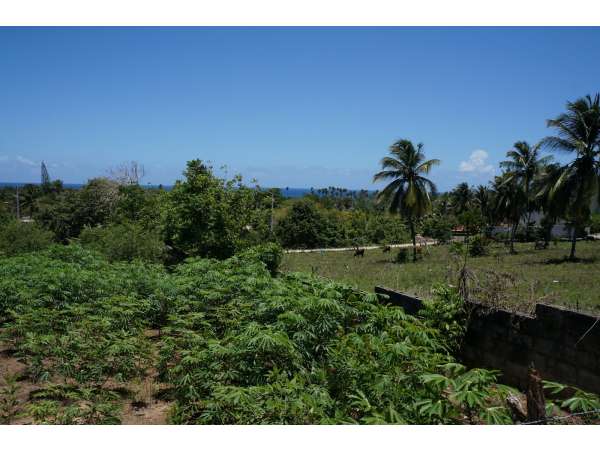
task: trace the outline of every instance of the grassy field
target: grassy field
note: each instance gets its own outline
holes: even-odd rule
[[[570,262],[565,260],[570,244],[561,242],[545,250],[534,250],[533,244],[516,244],[517,255],[510,255],[503,246],[492,246],[489,256],[469,258],[468,265],[473,274],[471,284],[474,290],[473,297],[498,306],[531,313],[536,302],[554,304],[596,313],[600,312],[600,242],[578,242],[577,247],[578,262]],[[372,291],[377,284],[424,298],[429,297],[432,287],[441,282],[456,284],[459,260],[450,254],[448,246],[429,247],[422,260],[414,263],[397,264],[393,262],[398,250],[385,254],[380,250],[368,250],[363,258],[354,257],[352,252],[338,252],[285,254],[282,270],[311,272],[321,276],[349,283],[367,291]]]

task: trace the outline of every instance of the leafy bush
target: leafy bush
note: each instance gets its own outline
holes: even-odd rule
[[[452,230],[455,225],[455,221],[451,220],[448,215],[441,215],[435,214],[429,216],[423,220],[422,227],[422,233],[426,236],[436,239],[441,243],[448,243],[452,238]]]
[[[420,314],[427,325],[441,332],[440,338],[445,344],[449,350],[454,352],[459,349],[466,329],[467,315],[464,302],[455,290],[444,286],[439,286],[433,289],[434,295],[433,299],[424,303],[424,307]]]
[[[13,220],[0,227],[0,255],[11,256],[40,250],[49,246],[53,240],[53,236],[52,232],[45,230],[35,223],[25,223]]]
[[[275,243],[270,243],[252,247],[238,255],[242,258],[249,258],[258,260],[265,264],[265,265],[272,275],[276,274],[281,264],[283,257],[283,250],[279,244]]]
[[[0,227],[2,227],[12,220],[13,220],[13,216],[5,205],[1,204],[0,205]]]
[[[112,263],[92,251],[71,245],[63,248],[54,247],[39,253],[2,259],[0,266],[0,314],[5,324],[2,337],[26,366],[30,377],[41,382],[60,381],[60,388],[47,387],[27,408],[36,423],[117,423],[119,411],[112,398],[101,396],[105,386],[138,378],[150,368],[152,351],[144,329],[161,327],[157,366],[159,378],[170,384],[175,404],[169,418],[174,423],[211,424],[280,423],[284,424],[379,423],[453,423],[508,422],[503,400],[503,387],[495,383],[496,372],[465,368],[455,361],[450,351],[460,332],[455,299],[450,291],[437,291],[439,305],[422,319],[406,315],[402,309],[381,305],[376,296],[337,283],[303,274],[283,274],[274,278],[267,267],[278,249],[269,245],[223,261],[191,258],[168,273],[160,266],[140,262]],[[68,395],[74,398],[70,403],[59,400]]]
[[[97,178],[89,180],[80,190],[69,189],[50,192],[39,199],[36,203],[36,210],[33,215],[34,219],[53,231],[59,241],[66,243],[71,239],[77,237],[85,226],[94,226],[106,224],[114,217],[119,196],[119,186],[114,182],[106,178]]]
[[[95,227],[85,227],[79,237],[78,242],[84,247],[92,249],[105,255],[109,261],[131,261],[135,259],[140,259],[153,262],[160,262],[165,251],[165,246],[158,231],[144,229],[139,223],[134,223],[126,222],[126,223]]]
[[[401,309],[380,305],[375,296],[357,291],[347,286],[301,274],[287,274],[274,279],[261,263],[248,260],[243,266],[234,258],[220,263],[195,259],[177,268],[175,275],[183,290],[173,306],[170,326],[165,329],[160,352],[160,377],[173,385],[176,402],[170,419],[175,423],[218,424],[280,423],[285,424],[329,423],[461,423],[465,414],[474,421],[484,421],[492,415],[498,420],[511,421],[496,393],[501,390],[495,383],[495,372],[467,369],[455,362],[448,352],[448,344],[440,332],[417,318],[405,315]],[[444,387],[427,381],[437,376],[444,377]],[[441,302],[447,301],[451,294],[445,294]],[[436,324],[444,321],[438,315]]]
[[[467,235],[474,235],[478,233],[484,228],[485,222],[480,210],[476,209],[468,209],[460,214],[457,218],[458,222],[463,226]]]
[[[276,233],[282,245],[286,248],[305,248],[338,247],[357,245],[409,242],[409,235],[405,225],[400,217],[388,213],[372,211],[368,212],[352,210],[348,211],[326,210],[321,209],[318,202],[305,198],[295,202],[287,213],[277,224]]]
[[[69,385],[56,385],[52,384],[45,388],[35,391],[32,395],[33,402],[28,405],[26,410],[36,424],[47,424],[70,425],[76,424],[97,425],[113,425],[121,423],[120,417],[121,407],[118,396],[111,391],[87,388],[80,388]]]
[[[486,256],[489,252],[489,246],[490,244],[488,239],[481,235],[477,235],[470,240],[469,245],[469,255],[473,257]]]
[[[573,413],[583,414],[581,416],[585,423],[592,423],[600,418],[600,397],[591,393],[585,392],[577,388],[570,387],[556,382],[544,381],[543,383],[544,387],[552,396],[556,397],[560,395],[563,397],[558,406],[563,409],[566,409]],[[552,400],[546,406],[547,414],[551,416],[557,405]],[[568,390],[572,392],[566,399],[563,392]]]
[[[180,259],[197,256],[223,259],[230,257],[235,253],[263,241],[268,234],[268,210],[262,207],[265,193],[259,190],[246,187],[239,176],[227,181],[215,177],[211,168],[198,160],[188,162],[184,181],[177,181],[172,190],[167,194],[163,207],[162,220],[165,243],[173,249],[173,253]]]
[[[16,351],[17,356],[26,364],[28,373],[32,379],[46,381],[58,375],[65,381],[72,380],[84,385],[101,386],[110,378],[121,382],[143,374],[149,363],[150,347],[142,331],[152,326],[158,310],[157,301],[161,291],[161,279],[164,274],[158,268],[133,264],[110,265],[92,254],[82,257],[82,249],[75,247],[58,253],[54,247],[47,252],[6,259],[0,266],[0,315],[6,322],[2,336]],[[76,253],[70,258],[68,252]],[[62,258],[53,259],[51,255]]]
[[[337,242],[336,236],[339,232],[334,222],[330,221],[328,217],[318,209],[315,203],[309,200],[304,200],[294,203],[288,215],[283,218],[277,225],[276,232],[282,245],[287,248],[312,248],[327,247]]]
[[[591,218],[590,229],[590,233],[595,234],[600,233],[600,213],[594,213],[596,214],[592,214]]]
[[[136,184],[119,186],[118,199],[115,208],[114,217],[114,221],[118,223],[127,222],[137,222],[149,229],[157,227],[160,223],[160,205],[165,199],[167,192],[161,189],[146,189]]]
[[[408,260],[409,256],[409,252],[407,248],[400,248],[397,254],[396,255],[395,262],[401,264],[406,263]]]
[[[367,213],[360,213],[368,216],[366,228],[366,243],[371,244],[396,243],[410,242],[410,236],[405,223],[403,219],[397,215],[390,214],[386,212],[371,212]],[[364,228],[354,230],[356,234],[364,233]]]

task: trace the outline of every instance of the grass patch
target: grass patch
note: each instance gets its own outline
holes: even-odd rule
[[[597,286],[600,279],[600,242],[578,242],[577,247],[578,262],[566,261],[571,243],[561,242],[544,250],[535,250],[533,244],[516,244],[517,254],[512,255],[501,245],[491,247],[489,255],[470,259],[468,265],[473,272],[477,283],[493,297],[501,292],[501,306],[522,311],[531,311],[536,302],[549,303],[595,313],[600,312],[600,292]],[[380,285],[424,298],[430,298],[432,286],[442,282],[456,284],[457,261],[449,252],[448,246],[429,247],[417,263],[394,264],[397,249],[385,254],[380,250],[366,250],[364,258],[355,258],[351,252],[297,253],[284,255],[282,268],[286,271],[311,272],[327,278],[348,283],[366,291],[372,291],[375,285]]]

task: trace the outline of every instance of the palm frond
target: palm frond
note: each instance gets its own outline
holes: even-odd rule
[[[559,150],[567,152],[573,152],[577,150],[577,146],[573,144],[573,142],[566,139],[554,136],[550,136],[543,138],[540,142],[541,145],[549,148],[553,150]]]
[[[417,166],[416,171],[417,173],[421,173],[428,174],[430,171],[432,167],[437,166],[441,164],[441,161],[438,159],[432,159],[424,162]]]
[[[373,182],[384,180],[392,178],[398,178],[401,176],[401,172],[400,172],[396,170],[385,170],[379,172],[375,174],[373,178]]]

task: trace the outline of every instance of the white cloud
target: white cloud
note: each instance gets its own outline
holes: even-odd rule
[[[486,163],[489,156],[487,152],[483,150],[474,150],[471,154],[468,160],[461,162],[459,166],[459,171],[465,173],[471,173],[480,175],[493,173],[494,169],[493,165]]]
[[[23,164],[31,166],[37,166],[38,164],[38,163],[23,157],[19,155],[17,155],[16,158],[17,161]]]

